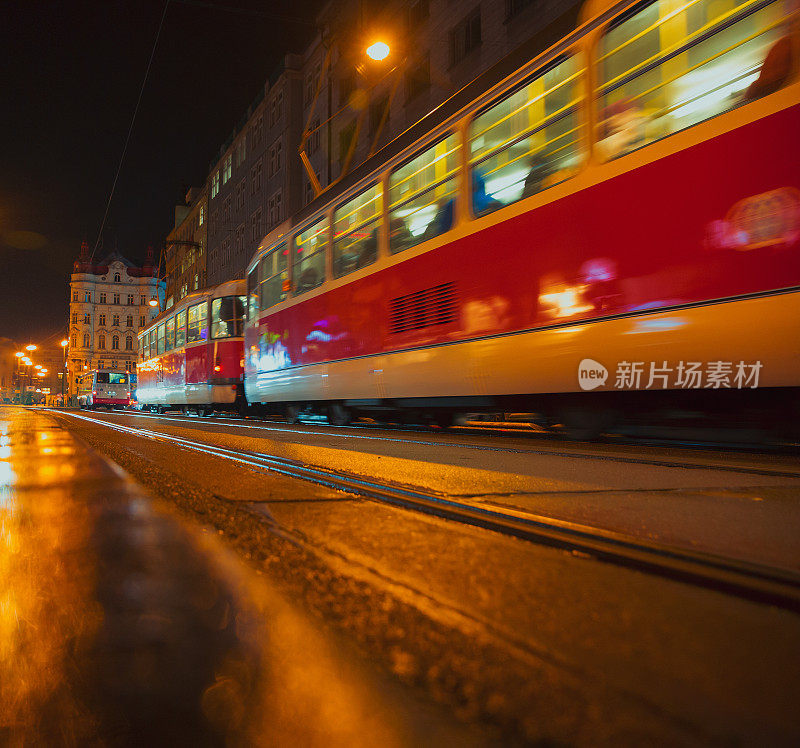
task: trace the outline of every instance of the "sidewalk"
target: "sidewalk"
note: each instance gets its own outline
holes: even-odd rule
[[[121,470],[81,444],[42,410],[0,406],[0,744],[245,745],[350,746],[354,745],[475,744],[465,730],[434,710],[423,708],[400,686],[367,668],[341,643],[322,633],[221,546],[213,536],[185,526],[164,507],[157,506]]]

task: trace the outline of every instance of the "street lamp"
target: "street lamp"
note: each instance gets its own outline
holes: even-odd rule
[[[36,345],[31,343],[32,344],[28,344],[25,348],[25,350],[29,351],[33,351],[37,350],[37,346]]]
[[[384,41],[378,41],[366,48],[366,54],[372,59],[378,61],[384,60],[390,54],[390,48]]]
[[[66,372],[62,371],[60,374],[61,380],[61,405],[64,406],[65,394],[65,388]],[[69,344],[69,339],[65,339],[60,342],[60,344],[63,350],[64,362],[64,369],[68,368],[67,367],[67,347]]]

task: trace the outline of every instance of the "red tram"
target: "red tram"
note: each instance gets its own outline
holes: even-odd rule
[[[159,412],[176,407],[209,415],[214,409],[233,410],[241,408],[243,403],[243,332],[245,301],[245,284],[243,280],[232,280],[215,287],[194,292],[185,297],[174,307],[161,314],[139,335],[138,400],[142,408]]]
[[[800,368],[800,105],[798,12],[782,0],[656,0],[615,4],[589,3],[582,27],[345,192],[279,236],[266,238],[248,267],[248,316],[245,332],[245,392],[249,403],[327,411],[332,422],[345,423],[352,414],[384,409],[422,411],[444,424],[456,410],[527,410],[576,429],[599,429],[619,411],[683,402],[731,412],[745,407],[797,415]]]

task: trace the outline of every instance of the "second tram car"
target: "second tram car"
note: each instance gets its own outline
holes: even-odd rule
[[[248,267],[248,314],[245,333],[245,392],[250,403],[327,412],[333,422],[346,422],[350,414],[379,409],[424,410],[444,424],[455,410],[534,410],[553,422],[596,425],[591,414],[689,399],[735,411],[748,403],[796,407],[800,380],[800,138],[800,84],[798,80],[798,13],[785,0],[663,0],[611,3],[589,2],[579,29],[322,207],[311,207],[283,233],[267,236]]]
[[[159,315],[139,336],[139,353],[137,398],[142,409],[162,412],[170,408],[179,408],[209,415],[214,410],[237,410],[244,406],[243,379],[243,333],[245,302],[245,284],[243,280],[232,280],[214,287],[193,292],[172,308]]]

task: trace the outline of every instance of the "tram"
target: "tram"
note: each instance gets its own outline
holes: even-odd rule
[[[86,373],[78,383],[79,395],[78,403],[81,408],[92,409],[99,407],[105,407],[110,409],[125,408],[129,406],[131,401],[131,389],[130,374],[126,372],[119,372],[101,369],[97,369]]]
[[[457,410],[522,410],[540,413],[544,422],[598,429],[615,413],[686,402],[733,413],[749,407],[797,414],[800,373],[800,83],[798,79],[798,12],[791,0],[664,0],[612,3],[588,2],[578,29],[346,190],[265,239],[248,265],[245,340],[245,395],[250,403],[296,414],[304,408],[327,413],[335,424],[377,410],[417,412],[445,425]]]
[[[139,334],[139,351],[137,396],[141,409],[160,412],[173,408],[209,415],[213,410],[237,410],[243,407],[243,330],[245,307],[245,281],[232,280],[211,288],[196,291],[183,298],[177,305],[161,314]]]

